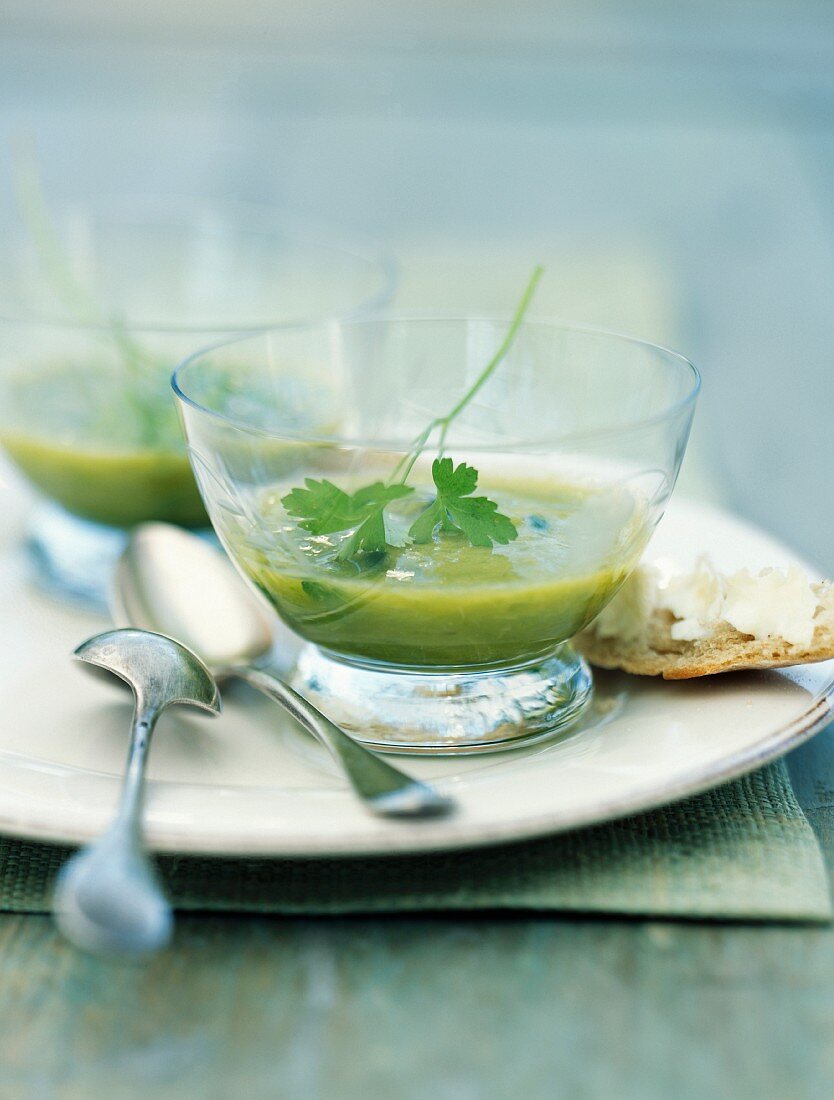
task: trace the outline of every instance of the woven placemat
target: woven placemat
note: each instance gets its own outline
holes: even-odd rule
[[[468,851],[403,857],[318,859],[241,859],[165,856],[158,863],[169,894],[179,909],[294,914],[335,914],[494,909],[583,912],[707,919],[827,921],[833,915],[823,860],[815,836],[795,798],[784,764],[780,762],[706,793],[653,812],[590,829],[536,840]],[[55,874],[68,853],[66,849],[2,837],[0,841],[0,910],[37,912],[48,910]]]

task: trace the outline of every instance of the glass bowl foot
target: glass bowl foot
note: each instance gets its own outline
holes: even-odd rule
[[[519,666],[476,670],[398,670],[344,660],[310,645],[301,652],[292,676],[293,686],[362,744],[387,752],[460,755],[519,747],[560,732],[575,721],[592,696],[591,670],[567,642],[547,656]]]

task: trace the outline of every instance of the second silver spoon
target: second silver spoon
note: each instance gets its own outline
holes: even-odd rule
[[[274,645],[268,618],[226,557],[199,537],[171,525],[155,523],[142,525],[133,532],[117,567],[113,612],[118,623],[159,632],[180,641],[202,657],[219,681],[233,677],[242,679],[283,706],[304,727],[320,740],[342,767],[355,792],[373,812],[387,816],[436,815],[448,811],[453,803],[430,785],[411,778],[355,741],[289,686],[260,665]]]

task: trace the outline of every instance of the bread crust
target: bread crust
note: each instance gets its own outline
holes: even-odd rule
[[[604,669],[617,669],[641,676],[659,676],[671,680],[686,679],[748,669],[769,669],[834,659],[834,590],[830,581],[812,586],[821,602],[814,619],[815,629],[810,646],[799,646],[777,638],[760,640],[740,632],[724,621],[707,637],[689,642],[672,639],[671,628],[675,620],[669,611],[655,610],[650,614],[639,636],[629,641],[613,637],[600,638],[592,625],[575,639],[575,646],[591,664]]]

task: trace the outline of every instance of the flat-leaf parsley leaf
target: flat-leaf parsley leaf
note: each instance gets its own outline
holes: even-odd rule
[[[336,556],[341,560],[351,557],[361,550],[368,552],[384,552],[387,547],[384,516],[384,509],[392,501],[406,496],[413,492],[413,488],[403,484],[388,485],[378,481],[349,494],[328,480],[318,480],[306,478],[304,488],[295,488],[281,500],[288,514],[298,519],[300,527],[314,535],[326,535],[355,528],[350,536],[341,542]]]
[[[517,538],[517,530],[511,519],[497,510],[497,504],[483,496],[470,496],[477,487],[478,474],[476,469],[463,463],[455,467],[450,457],[434,459],[432,466],[432,476],[438,495],[412,525],[408,533],[415,543],[425,543],[430,541],[437,527],[462,533],[473,546],[490,547],[495,543],[506,544]]]

